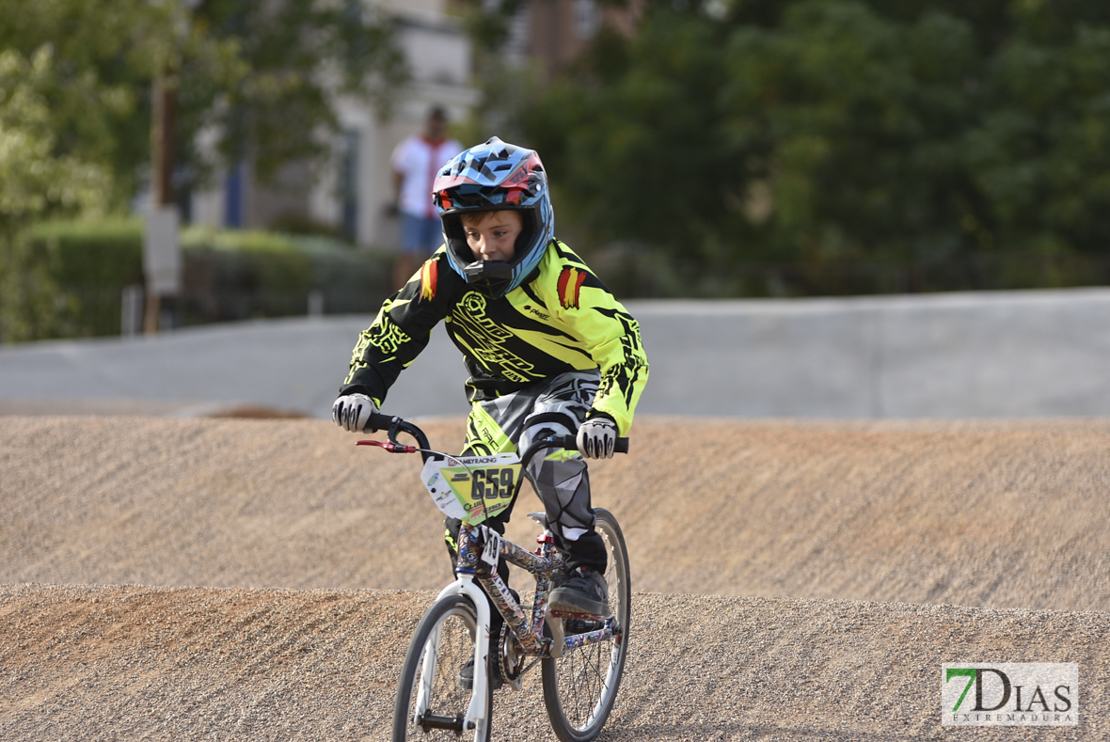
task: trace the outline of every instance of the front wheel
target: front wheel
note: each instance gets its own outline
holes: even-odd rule
[[[430,607],[418,625],[407,652],[402,668],[395,705],[392,742],[451,740],[457,742],[463,734],[477,742],[488,742],[490,738],[492,695],[487,684],[485,719],[472,730],[465,729],[465,717],[473,695],[472,678],[468,681],[461,676],[461,671],[474,656],[477,628],[476,610],[468,597],[454,594],[438,601]]]
[[[562,742],[589,742],[599,734],[613,707],[621,679],[628,646],[631,594],[629,562],[624,537],[615,517],[607,510],[595,507],[596,529],[605,542],[608,553],[608,564],[605,576],[609,591],[609,602],[619,633],[607,641],[566,650],[559,659],[547,658],[541,664],[545,706],[554,731]],[[568,624],[568,634],[573,632]]]

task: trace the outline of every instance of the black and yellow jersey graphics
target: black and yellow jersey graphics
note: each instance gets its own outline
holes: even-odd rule
[[[592,409],[611,415],[623,436],[628,433],[636,405],[648,377],[648,364],[637,322],[570,248],[552,239],[535,271],[517,288],[495,300],[473,289],[450,266],[443,247],[432,256],[403,288],[384,303],[372,326],[360,334],[341,394],[365,393],[381,405],[391,384],[425,347],[435,326],[443,320],[450,338],[463,354],[470,377],[465,384],[470,402],[490,400],[571,370],[600,369],[601,383]]]

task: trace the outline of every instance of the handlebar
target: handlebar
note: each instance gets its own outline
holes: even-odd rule
[[[570,434],[571,435],[553,436],[548,440],[553,444],[549,447],[561,448],[567,450],[577,450],[578,448],[576,435]],[[629,447],[629,437],[618,437],[615,443],[614,451],[617,453],[628,453]]]
[[[371,413],[365,432],[387,431],[388,438],[394,448],[386,449],[392,452],[405,453],[415,452],[415,450],[402,450],[413,448],[404,446],[396,440],[397,434],[403,432],[413,437],[417,441],[419,448],[425,450],[429,449],[429,442],[423,431],[415,425],[404,420],[399,417],[378,413]],[[427,452],[423,456],[427,458]]]
[[[419,427],[398,417],[374,412],[370,417],[365,432],[387,431],[388,442],[369,440],[358,441],[356,445],[370,445],[380,447],[391,453],[420,453],[425,463],[433,456],[450,456],[430,449],[427,437]],[[520,457],[520,466],[526,471],[534,455],[545,449],[554,448],[577,451],[577,435],[554,435],[534,441]],[[615,452],[628,453],[629,439],[625,437],[616,439]],[[411,436],[418,442],[417,446],[401,444],[396,439],[398,434],[403,432]],[[517,479],[512,495],[515,500],[525,477]]]
[[[420,451],[425,461],[431,454],[427,437],[419,427],[399,417],[374,412],[370,417],[365,432],[387,431],[390,444],[385,450],[398,453],[412,453]],[[571,434],[566,435],[558,435],[536,441],[521,456],[522,464],[526,466],[535,453],[546,448],[561,448],[567,450],[578,450],[576,435]],[[619,437],[615,443],[615,453],[627,453],[629,449],[629,437]],[[396,436],[400,433],[405,433],[413,437],[418,442],[418,447],[406,446],[397,441]]]

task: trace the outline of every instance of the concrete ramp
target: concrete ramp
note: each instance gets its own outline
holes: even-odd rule
[[[651,378],[640,408],[644,414],[858,419],[1109,416],[1110,404],[1110,289],[1066,290],[798,300],[628,302],[639,321],[651,363]],[[327,417],[359,332],[372,321],[370,315],[277,320],[192,328],[154,337],[37,343],[0,349],[0,413],[105,413],[201,415],[245,404],[320,418]],[[465,414],[463,362],[440,327],[423,355],[403,374],[388,398],[388,410],[407,416]]]
[[[1110,289],[943,294],[825,299],[653,303],[634,305],[651,363],[651,375],[643,409],[652,413],[726,416],[872,419],[1097,416],[1110,414]]]
[[[344,378],[358,333],[372,322],[373,317],[299,318],[196,327],[156,335],[132,338],[45,342],[0,348],[0,414],[138,414],[194,417],[218,413],[246,406],[319,418],[330,417],[331,405]],[[469,408],[461,391],[465,375],[461,359],[440,327],[426,353],[403,375],[392,394],[410,415],[463,414]]]

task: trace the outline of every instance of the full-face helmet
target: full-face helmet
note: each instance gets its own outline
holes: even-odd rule
[[[494,298],[501,297],[521,284],[540,262],[547,244],[553,238],[553,213],[545,170],[536,151],[509,144],[494,136],[485,143],[466,150],[455,157],[439,171],[433,185],[433,198],[441,216],[449,263],[456,272],[476,288]],[[505,262],[476,260],[467,242],[461,218],[462,214],[513,209],[522,216],[522,230],[516,241],[514,258]]]

